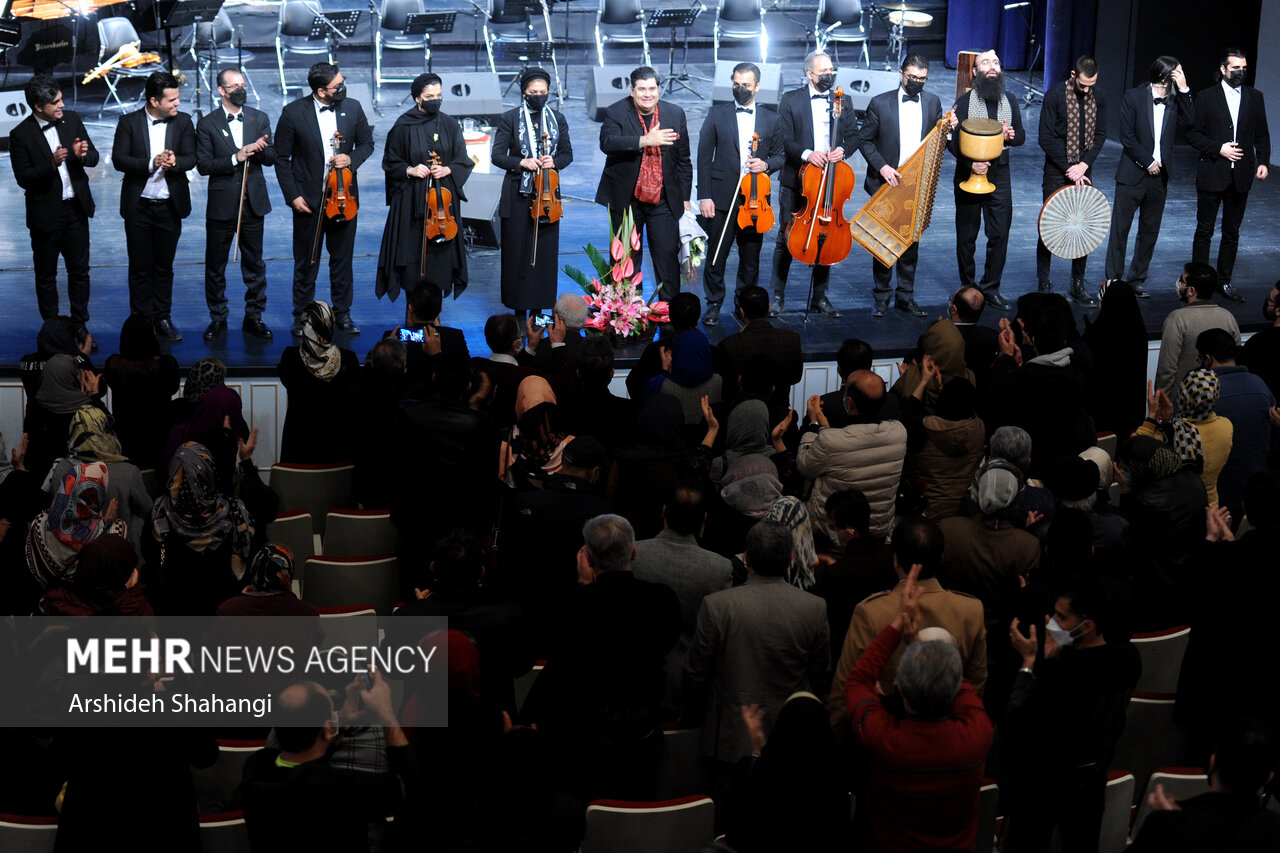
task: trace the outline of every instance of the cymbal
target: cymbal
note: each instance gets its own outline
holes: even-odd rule
[[[933,15],[925,12],[899,9],[890,12],[888,16],[889,20],[893,25],[905,27],[920,28],[930,26],[933,20]]]

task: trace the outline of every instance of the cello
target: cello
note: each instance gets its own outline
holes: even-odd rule
[[[425,196],[426,208],[420,270],[425,271],[427,263],[427,247],[429,243],[442,244],[455,238],[457,234],[457,223],[452,213],[452,192],[442,186],[440,179],[432,176],[427,179]],[[434,151],[430,153],[431,167],[441,166],[439,155]]]
[[[852,167],[841,160],[819,167],[806,163],[799,171],[800,186],[806,202],[804,209],[795,213],[788,227],[788,249],[794,258],[806,264],[829,266],[844,260],[852,247],[851,229],[842,209],[854,190],[855,177]],[[833,128],[842,115],[843,88],[837,88],[831,110],[831,118],[828,128],[828,151],[830,151]]]
[[[554,224],[562,218],[563,214],[558,169],[540,167],[534,179],[534,195],[531,207],[531,216],[534,222],[534,239],[532,248],[530,266],[536,266],[537,245],[539,225],[543,223]],[[549,136],[545,131],[542,136],[539,154],[545,157],[549,146]]]
[[[358,210],[357,198],[350,188],[354,181],[353,172],[350,167],[335,168],[331,160],[325,177],[322,203],[316,214],[315,232],[313,242],[312,265],[318,264],[320,255],[323,235],[323,221],[327,219],[337,222],[351,221],[356,217]],[[343,140],[341,133],[335,129],[332,139],[333,149],[336,157]]]

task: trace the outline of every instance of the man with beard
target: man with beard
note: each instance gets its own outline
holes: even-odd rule
[[[1227,48],[1220,66],[1221,79],[1218,84],[1196,94],[1194,123],[1186,133],[1187,142],[1201,153],[1197,177],[1197,222],[1193,242],[1193,262],[1208,263],[1210,245],[1220,205],[1222,209],[1222,231],[1217,264],[1218,275],[1224,297],[1242,303],[1246,299],[1231,283],[1240,227],[1244,214],[1249,190],[1254,179],[1261,181],[1268,177],[1270,142],[1263,95],[1253,87],[1243,86],[1248,60],[1239,48]]]
[[[977,287],[983,292],[987,305],[1006,313],[1012,306],[999,292],[1012,217],[1011,177],[1009,147],[1022,145],[1025,141],[1025,133],[1017,101],[1005,91],[1005,83],[1000,61],[993,49],[976,56],[973,88],[957,100],[951,117],[952,135],[948,145],[957,162],[954,179],[956,206],[957,255],[961,285]],[[1004,125],[1005,147],[999,158],[989,163],[971,161],[960,153],[959,134],[954,132],[959,124],[971,117],[997,119]],[[958,186],[971,173],[986,174],[988,181],[996,187],[993,192],[980,195],[968,193]],[[975,279],[975,258],[976,240],[980,222],[984,227],[987,243],[984,271],[981,281]]]
[[[1042,189],[1044,200],[1064,186],[1092,184],[1092,165],[1101,152],[1106,139],[1106,104],[1096,87],[1099,71],[1098,63],[1094,57],[1086,55],[1078,58],[1064,86],[1051,87],[1045,94],[1039,125],[1039,143],[1045,154]],[[1097,300],[1086,291],[1084,283],[1088,255],[1071,260],[1070,299],[1086,307],[1097,307]],[[1040,293],[1050,293],[1053,289],[1050,274],[1052,254],[1042,240],[1037,241],[1037,277]]]
[[[467,285],[466,257],[460,231],[452,240],[429,241],[424,248],[428,180],[433,179],[452,195],[451,214],[460,224],[461,202],[467,200],[462,189],[474,165],[468,156],[459,121],[441,112],[443,86],[439,75],[424,72],[410,84],[415,106],[399,117],[388,134],[383,160],[386,183],[387,218],[379,253],[375,292],[380,299],[386,293],[394,301],[402,289],[411,293],[418,284],[427,283],[439,289],[442,294],[454,293],[455,299]]]

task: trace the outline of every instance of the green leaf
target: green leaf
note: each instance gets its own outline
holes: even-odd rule
[[[563,272],[586,292],[591,293],[593,289],[591,286],[592,278],[578,268],[566,264],[563,268]]]

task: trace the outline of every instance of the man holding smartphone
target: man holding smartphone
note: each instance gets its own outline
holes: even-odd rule
[[[470,356],[464,333],[459,329],[441,325],[442,295],[440,289],[428,284],[421,284],[414,288],[407,301],[405,324],[383,333],[383,338],[396,338],[406,345],[407,364],[406,369],[413,381],[430,382],[433,369],[434,356],[440,354]],[[435,333],[428,335],[428,327]]]

